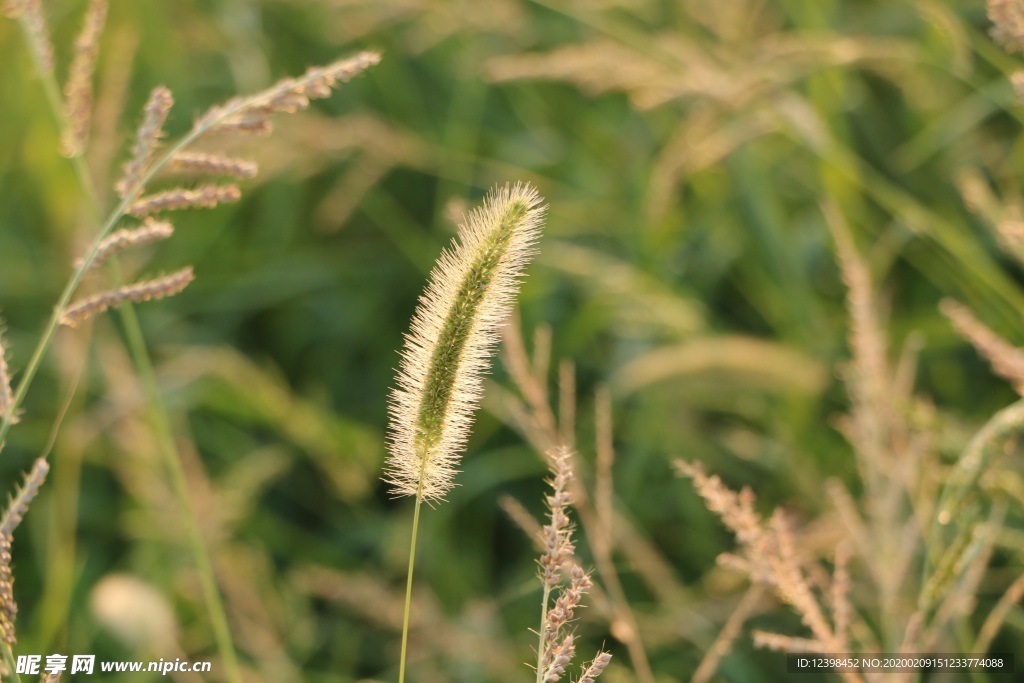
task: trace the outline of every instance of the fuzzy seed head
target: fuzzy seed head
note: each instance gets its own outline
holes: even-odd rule
[[[522,271],[533,255],[545,209],[534,187],[520,183],[489,192],[482,207],[471,212],[450,247],[442,252],[416,309],[403,350],[395,388],[390,397],[389,457],[384,478],[397,496],[421,494],[424,500],[441,500],[453,484],[457,462],[465,445],[482,392],[482,380],[498,337],[499,327],[510,311],[518,291]]]

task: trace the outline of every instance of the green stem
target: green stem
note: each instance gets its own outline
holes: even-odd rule
[[[145,390],[148,404],[151,408],[149,417],[180,509],[183,514],[190,548],[200,580],[204,597],[210,616],[213,633],[229,682],[241,683],[242,679],[237,656],[228,624],[226,613],[216,582],[216,577],[207,547],[204,541],[190,496],[188,482],[175,441],[169,418],[134,307],[129,301],[119,308],[129,350]]]
[[[21,683],[20,675],[17,672],[15,659],[10,645],[6,641],[2,641],[2,657],[7,668],[14,681],[17,683]]]
[[[416,495],[415,507],[412,528],[407,573],[407,581],[403,619],[403,627],[400,660],[399,683],[404,683],[407,658],[407,651],[410,620],[413,580],[420,514],[423,498],[425,473],[427,464],[430,458],[429,450],[424,448],[420,454],[421,465]]]
[[[411,604],[415,559],[422,495],[422,485],[417,493],[412,529],[408,563],[406,592],[404,608],[402,640],[400,660],[399,683],[404,683],[406,666],[409,629],[410,622]]]
[[[546,631],[547,626],[546,621],[550,596],[551,588],[545,579],[544,584],[540,625],[538,632],[537,664],[536,669],[536,683],[543,683],[543,660],[545,647]]]

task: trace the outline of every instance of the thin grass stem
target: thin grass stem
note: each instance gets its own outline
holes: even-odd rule
[[[150,412],[149,418],[180,510],[184,517],[190,550],[196,565],[214,637],[228,680],[234,683],[242,683],[237,654],[228,624],[225,607],[221,598],[209,552],[203,539],[189,493],[189,487],[168,415],[157,381],[153,365],[133,303],[126,300],[118,310],[123,324],[128,348],[142,382]],[[116,259],[109,263],[115,277],[115,285],[120,286],[123,282]]]
[[[545,642],[547,627],[547,615],[551,590],[551,586],[546,582],[544,582],[540,623],[538,634],[537,663],[536,670],[536,683],[543,683],[544,672],[543,662],[545,647]]]
[[[404,683],[407,659],[407,650],[410,620],[412,591],[416,549],[422,499],[422,485],[417,493],[413,519],[407,573],[407,582],[404,606],[402,640],[400,659],[399,683]]]

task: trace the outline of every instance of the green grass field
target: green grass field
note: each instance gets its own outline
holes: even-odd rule
[[[1005,348],[999,373],[939,309],[942,299],[957,300],[1010,345],[1024,345],[1024,242],[1012,228],[1024,219],[1024,105],[1010,79],[1024,61],[996,43],[982,1],[736,0],[497,0],[490,2],[403,0],[113,2],[100,41],[84,185],[61,148],[61,130],[18,21],[0,16],[0,302],[7,362],[16,386],[79,258],[119,198],[113,193],[153,86],[167,85],[176,100],[165,127],[170,145],[210,106],[363,50],[380,51],[381,62],[300,113],[275,118],[272,136],[221,136],[213,144],[261,165],[237,204],[172,213],[173,239],[124,254],[117,267],[130,282],[193,265],[197,279],[179,296],[136,306],[164,409],[156,414],[134,360],[133,322],[111,312],[55,335],[0,456],[0,479],[11,492],[38,456],[46,454],[52,471],[12,541],[17,655],[94,653],[98,660],[210,660],[211,674],[171,674],[178,682],[231,679],[203,591],[214,580],[246,682],[397,681],[411,501],[391,498],[383,481],[388,397],[407,326],[430,270],[461,218],[493,186],[521,180],[534,183],[549,206],[544,234],[519,296],[520,324],[530,353],[550,335],[549,399],[557,404],[559,363],[575,364],[577,476],[589,497],[576,516],[577,559],[597,584],[575,624],[580,662],[604,647],[614,655],[604,683],[704,680],[761,683],[788,680],[784,655],[755,645],[753,631],[815,638],[791,601],[716,557],[743,550],[673,462],[697,462],[735,491],[749,485],[764,519],[784,509],[809,589],[834,621],[835,548],[845,538],[850,545],[848,651],[972,653],[993,610],[1004,610],[987,652],[1024,654],[1024,613],[1009,590],[1024,569],[1024,463],[1012,423],[971,442],[991,417],[1020,399],[1020,351]],[[541,589],[533,541],[505,511],[512,497],[540,520],[548,468],[522,427],[515,376],[497,361],[456,482],[445,503],[422,511],[408,675],[416,683],[531,681]],[[60,85],[67,76],[86,1],[43,2]],[[203,574],[163,451],[166,425],[213,570]],[[871,288],[864,306],[849,305],[835,235],[848,235]],[[1013,673],[909,674],[908,681],[1011,681]],[[737,608],[731,645],[711,671],[697,671]],[[605,425],[595,418],[607,389],[614,459],[601,462]],[[160,674],[99,673],[71,680],[156,681]],[[101,270],[83,280],[83,293],[101,291],[113,276]],[[792,675],[801,682],[844,680],[837,672]],[[927,643],[908,632],[915,613],[923,615]],[[196,182],[165,173],[156,189]],[[975,470],[963,457],[975,443],[984,460]],[[861,514],[866,534],[857,538],[848,510]]]

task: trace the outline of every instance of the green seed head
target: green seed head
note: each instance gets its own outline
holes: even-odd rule
[[[453,484],[457,462],[465,445],[482,392],[482,376],[487,370],[500,327],[514,303],[522,271],[532,256],[545,210],[533,186],[518,184],[490,191],[482,207],[471,212],[453,244],[442,253],[430,275],[427,289],[420,299],[405,341],[397,382],[390,399],[389,456],[384,477],[396,495],[420,495],[427,500],[441,500]]]

